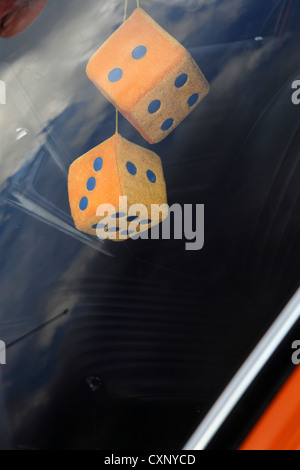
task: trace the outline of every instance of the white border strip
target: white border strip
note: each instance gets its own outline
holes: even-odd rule
[[[298,290],[258,344],[213,406],[187,443],[183,450],[204,450],[216,433],[220,428],[228,417],[237,403],[271,357],[290,330],[295,324],[300,317],[300,288]]]

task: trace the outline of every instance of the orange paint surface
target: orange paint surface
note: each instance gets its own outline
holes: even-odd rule
[[[300,365],[285,384],[242,445],[240,450],[300,450]]]

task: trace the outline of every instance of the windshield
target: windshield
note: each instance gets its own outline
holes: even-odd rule
[[[194,214],[190,226],[182,220],[182,237],[171,224],[170,238],[128,240],[119,244],[75,229],[68,196],[68,174],[71,163],[114,135],[116,124],[115,108],[87,77],[86,66],[93,54],[122,25],[125,2],[118,0],[55,0],[31,3],[5,0],[0,10],[0,240],[0,339],[7,347],[5,368],[0,365],[0,405],[7,417],[0,426],[0,441],[13,448],[182,448],[201,419],[299,285],[299,167],[299,114],[298,97],[300,1],[296,0],[140,0],[140,7],[188,50],[210,85],[210,92],[186,119],[166,138],[153,146],[119,113],[118,131],[123,138],[161,157],[169,205],[179,205],[185,214]],[[204,218],[203,241],[196,250],[186,250],[186,243],[192,242],[190,232],[196,233],[197,210],[200,206]],[[128,1],[127,18],[133,13],[137,2]]]

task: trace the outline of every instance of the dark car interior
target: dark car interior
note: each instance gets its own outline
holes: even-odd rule
[[[27,449],[181,449],[226,385],[299,286],[300,276],[299,250],[300,108],[291,102],[293,81],[300,80],[299,45],[300,0],[231,0],[166,2],[143,0],[142,7],[189,50],[211,85],[210,93],[189,117],[165,140],[153,146],[149,145],[125,119],[120,119],[120,133],[129,140],[154,151],[162,158],[169,204],[205,204],[205,244],[201,251],[185,251],[185,240],[130,240],[123,243],[104,242],[75,230],[70,214],[67,192],[67,171],[72,161],[114,133],[114,109],[85,77],[85,66],[89,57],[101,43],[101,38],[73,27],[84,20],[102,24],[106,38],[121,23],[123,2],[64,1],[53,0],[34,24],[20,36],[0,40],[0,72],[8,75],[7,97],[8,119],[0,106],[0,123],[6,144],[0,155],[0,172],[9,159],[15,166],[0,185],[0,337],[7,344],[7,365],[0,368],[0,448]],[[66,42],[56,57],[53,53],[63,36]],[[27,130],[22,138],[15,139],[16,128]],[[99,17],[91,15],[98,3]]]

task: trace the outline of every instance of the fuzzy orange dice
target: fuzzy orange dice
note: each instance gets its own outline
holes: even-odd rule
[[[87,75],[103,94],[131,123],[150,144],[158,143],[177,127],[182,121],[200,102],[209,91],[208,82],[191,56],[183,46],[163,29],[147,14],[142,9],[138,8],[133,13],[129,19],[103,44],[90,60],[87,66]]]
[[[152,225],[156,225],[167,217],[169,212],[167,202],[166,187],[160,158],[153,152],[128,141],[116,133],[115,135],[77,159],[70,166],[68,178],[68,189],[71,212],[76,228],[83,232],[103,238],[108,238],[114,240],[125,240],[149,229]]]

